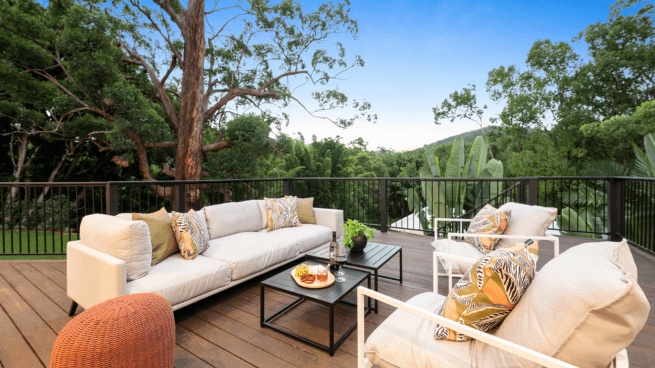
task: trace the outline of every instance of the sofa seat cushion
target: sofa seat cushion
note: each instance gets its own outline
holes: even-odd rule
[[[650,306],[645,294],[637,283],[637,270],[629,246],[624,242],[605,242],[587,243],[572,247],[545,264],[514,309],[496,331],[495,336],[579,367],[608,367],[616,354],[631,344],[637,334],[647,322]],[[472,353],[480,367],[539,367],[539,364],[529,362],[524,359],[485,344],[472,343]]]
[[[276,230],[272,232],[268,232],[267,228],[258,232],[271,238],[276,237],[287,239],[298,243],[299,253],[304,253],[324,244],[329,243],[332,239],[332,230],[327,226],[307,224],[303,224],[303,227],[289,227]]]
[[[271,237],[261,233],[253,232],[244,232],[210,240],[209,247],[202,255],[208,257],[227,263],[232,270],[232,280],[237,280],[293,258],[299,254],[298,249],[298,242],[294,240],[281,237]]]
[[[175,305],[205,293],[227,285],[231,282],[231,270],[228,264],[201,255],[192,260],[186,260],[181,254],[177,253],[165,259],[160,263],[153,267],[145,277],[126,283],[126,293],[130,294],[141,293],[154,293],[167,299],[171,305]]]
[[[448,260],[441,257],[439,258],[446,273],[448,270],[448,261],[452,262],[452,272],[456,274],[463,274],[479,259],[485,255],[473,245],[463,242],[452,240],[450,254],[471,259],[472,261],[468,262],[457,260]],[[448,253],[448,239],[439,239],[431,243],[437,252]]]
[[[238,233],[257,231],[261,229],[261,215],[260,210],[255,200],[251,200],[240,202],[233,202],[216,205],[208,206],[203,209],[204,210],[210,239],[214,239]]]
[[[412,367],[446,367],[450,368],[471,367],[471,360],[469,352],[471,341],[459,342],[444,340],[435,340],[433,336],[435,324],[405,311],[396,310],[381,324],[370,335],[366,342],[364,350],[366,358],[374,364],[383,368]],[[438,311],[446,299],[446,296],[428,292],[413,297],[406,303],[434,313]]]

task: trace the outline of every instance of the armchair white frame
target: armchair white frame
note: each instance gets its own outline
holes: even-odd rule
[[[365,308],[364,297],[366,296],[443,326],[495,347],[506,351],[528,360],[549,368],[574,368],[575,366],[527,348],[451,320],[372,290],[360,285],[357,289],[357,316],[358,368],[369,368],[373,365],[366,359],[364,350],[365,344]],[[435,252],[433,254],[433,292],[438,294],[438,265],[440,257],[450,260],[464,261],[473,263],[477,260],[446,253]],[[611,368],[628,368],[629,364],[626,350],[624,348],[614,359]],[[559,255],[559,238],[549,235],[544,236],[527,236],[529,239],[553,241],[555,257]],[[449,244],[448,249],[450,253],[450,244],[453,236],[481,236],[490,237],[489,234],[477,234],[449,233],[448,238]],[[526,238],[525,235],[492,235],[498,238]],[[449,294],[452,286],[452,263],[449,262]],[[470,221],[472,220],[447,219],[449,221]],[[446,219],[435,219],[435,221],[442,221]]]

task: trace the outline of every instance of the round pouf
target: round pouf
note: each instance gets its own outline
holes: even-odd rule
[[[170,303],[163,297],[153,294],[134,294],[114,298],[88,309],[67,323],[58,336],[52,350],[50,364],[51,368],[65,367],[69,368],[86,367],[173,367],[175,346],[175,325],[173,313]]]

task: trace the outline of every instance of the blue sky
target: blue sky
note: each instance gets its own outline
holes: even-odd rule
[[[358,40],[343,39],[349,55],[360,54],[366,62],[365,67],[347,72],[347,80],[334,83],[351,98],[370,101],[379,117],[376,125],[363,121],[348,129],[342,130],[323,120],[313,119],[298,107],[290,107],[291,124],[283,130],[289,134],[301,132],[308,140],[314,133],[319,139],[341,135],[345,144],[361,136],[369,143],[368,149],[382,147],[403,150],[413,149],[449,136],[476,129],[476,123],[465,121],[435,125],[431,109],[455,90],[460,90],[468,84],[476,84],[478,88],[478,103],[490,105],[485,121],[503,108],[488,100],[484,85],[489,71],[499,66],[515,64],[524,68],[527,53],[534,42],[540,39],[568,42],[588,25],[600,21],[606,21],[612,1],[600,0],[584,1],[371,1],[353,0],[351,16],[359,22]],[[314,9],[321,1],[300,1],[306,10]],[[312,88],[303,88],[297,96],[306,102]],[[584,45],[578,45],[579,52],[585,53]]]

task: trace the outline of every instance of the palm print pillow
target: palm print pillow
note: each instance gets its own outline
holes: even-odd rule
[[[183,257],[188,260],[194,259],[198,255],[204,252],[208,247],[209,236],[201,225],[201,220],[195,211],[191,210],[187,213],[179,213],[174,211],[172,212],[171,221],[177,243]]]
[[[300,227],[301,225],[298,215],[297,202],[297,197],[284,196],[285,198],[276,199],[264,198],[267,210],[268,226],[268,231],[272,231],[278,229],[286,227]]]
[[[538,243],[528,239],[525,243],[518,243],[489,253],[476,262],[464,275],[454,287],[438,313],[441,316],[484,332],[488,331],[499,325],[519,301],[531,283],[535,275],[538,256]],[[465,341],[471,338],[465,335],[436,324],[435,339],[440,340]]]
[[[469,226],[467,233],[472,234],[488,234],[499,235],[504,232],[511,217],[511,211],[507,210],[499,210],[488,204],[478,212]],[[465,237],[466,242],[473,245],[477,248],[484,254],[486,254],[493,250],[500,239],[489,237]]]

